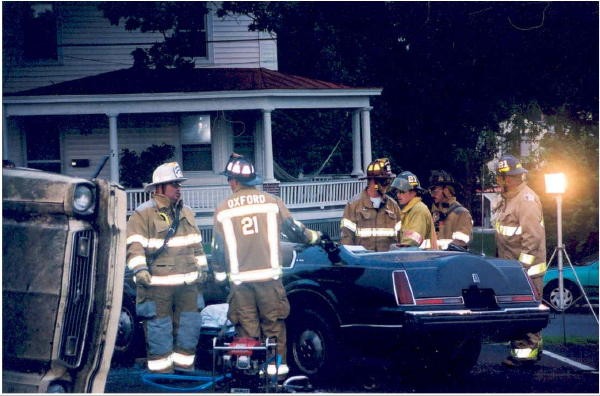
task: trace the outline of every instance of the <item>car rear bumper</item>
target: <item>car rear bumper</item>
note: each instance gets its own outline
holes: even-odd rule
[[[537,332],[548,325],[550,309],[541,303],[537,308],[509,308],[493,311],[477,311],[467,310],[445,311],[407,311],[407,328],[417,331],[434,331],[438,329],[456,331],[472,331],[476,330],[485,334],[500,336],[504,333],[512,334],[517,333]]]
[[[356,335],[362,338],[387,339],[391,337],[409,337],[415,335],[420,339],[427,334],[437,333],[474,336],[478,335],[484,340],[490,342],[502,342],[518,338],[526,333],[537,332],[546,327],[549,321],[549,308],[541,304],[537,307],[525,308],[508,308],[492,311],[456,310],[403,311],[402,319],[395,323],[377,324],[348,324],[342,325],[342,330],[346,336]]]

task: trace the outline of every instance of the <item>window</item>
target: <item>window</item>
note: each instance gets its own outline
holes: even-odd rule
[[[210,115],[190,115],[181,117],[181,129],[182,157],[182,166],[184,171],[212,171],[212,157],[211,136]]]
[[[55,8],[52,3],[26,3],[27,5],[24,21],[24,29],[23,34],[24,44],[23,53],[25,60],[31,61],[48,60],[58,60],[58,22]]]
[[[27,163],[27,167],[43,170],[59,173],[61,172],[60,143],[59,131],[54,122],[47,118],[40,118],[36,117],[25,121]]]
[[[197,4],[192,7],[198,8],[197,12],[193,12],[186,18],[179,19],[178,34],[178,38],[180,41],[180,47],[179,54],[185,57],[207,57],[207,51],[206,15],[198,17],[201,11],[204,12],[204,5]]]

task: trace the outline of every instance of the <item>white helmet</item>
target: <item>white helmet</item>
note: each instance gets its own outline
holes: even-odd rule
[[[178,162],[169,162],[171,163],[166,163],[159,166],[154,170],[152,177],[152,183],[146,184],[145,187],[145,191],[149,192],[156,186],[162,184],[176,182],[182,182],[188,179],[184,177]]]

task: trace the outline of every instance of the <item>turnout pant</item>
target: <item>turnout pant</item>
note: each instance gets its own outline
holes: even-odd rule
[[[203,300],[196,284],[190,285],[137,287],[136,308],[137,314],[144,319],[144,326],[146,337],[148,367],[150,371],[169,371],[174,367],[193,369],[196,349],[201,329],[201,316],[199,311],[203,308]]]
[[[229,296],[229,303],[228,318],[235,326],[237,335],[241,337],[252,337],[258,339],[268,339],[277,341],[277,350],[284,365],[286,361],[286,329],[284,320],[289,316],[290,306],[281,280],[269,280],[262,282],[249,282],[238,285],[232,284]]]

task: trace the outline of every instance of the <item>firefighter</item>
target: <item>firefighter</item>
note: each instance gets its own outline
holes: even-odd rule
[[[223,173],[227,178],[232,194],[218,205],[214,215],[213,254],[215,261],[214,271],[216,281],[223,282],[228,278],[230,285],[228,318],[235,327],[237,336],[273,341],[277,343],[278,358],[267,365],[267,374],[283,377],[290,372],[286,362],[286,329],[284,320],[289,316],[290,307],[282,281],[280,234],[282,233],[292,242],[315,244],[321,241],[321,233],[308,229],[301,223],[295,220],[280,198],[263,191],[257,190],[256,186],[262,183],[262,178],[256,174],[253,164],[243,156],[233,153],[230,158]]]
[[[352,198],[345,206],[341,223],[341,243],[345,245],[361,245],[367,249],[377,251],[388,251],[392,245],[399,241],[400,221],[400,209],[397,203],[386,195],[386,191],[395,176],[392,172],[390,162],[387,158],[379,158],[368,165],[366,174],[367,186],[363,191]]]
[[[419,247],[423,249],[438,249],[437,238],[431,213],[427,207],[422,201],[422,195],[426,190],[422,188],[416,175],[409,171],[404,171],[395,178],[390,187],[390,193],[397,198],[401,211],[401,237],[398,246],[403,247]]]
[[[456,190],[459,186],[452,176],[447,172],[443,170],[433,170],[429,180],[430,184],[429,191],[433,200],[431,210],[438,239],[438,246],[440,249],[447,250],[450,244],[458,246],[463,249],[467,249],[472,237],[473,222],[470,212],[456,200]]]
[[[190,372],[194,370],[195,353],[200,333],[201,323],[200,311],[204,306],[203,296],[199,286],[205,281],[208,268],[207,261],[202,245],[202,238],[195,221],[194,212],[181,201],[181,183],[187,179],[183,175],[178,163],[172,162],[159,165],[152,174],[152,182],[145,187],[146,192],[154,192],[152,198],[135,209],[127,224],[127,267],[133,271],[136,285],[136,313],[144,322],[147,347],[147,368],[152,373],[170,373],[174,371]]]
[[[500,199],[493,208],[493,215],[498,257],[508,259],[518,260],[527,272],[537,290],[538,295],[542,296],[543,286],[543,277],[546,271],[546,241],[542,207],[539,197],[526,183],[526,177],[527,171],[516,157],[509,155],[503,155],[498,161],[496,169],[496,181],[502,190]],[[542,344],[541,333],[529,333],[522,339],[511,341],[509,356],[502,363],[508,366],[518,366],[526,362],[532,363],[541,358]]]

